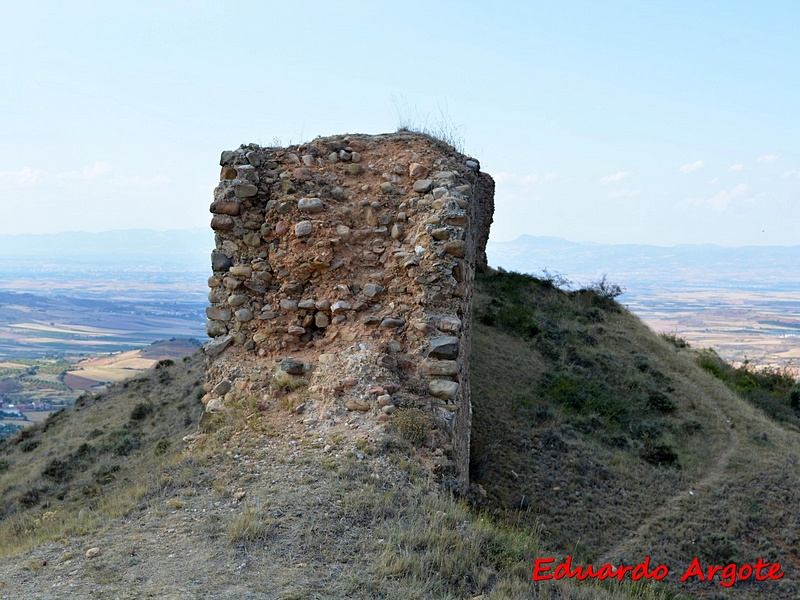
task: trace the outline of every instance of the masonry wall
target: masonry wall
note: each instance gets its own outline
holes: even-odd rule
[[[338,433],[337,439],[369,438],[375,441],[396,430],[398,416],[423,415],[428,432],[420,444],[435,471],[462,488],[468,480],[471,409],[467,366],[471,347],[471,304],[475,266],[486,263],[485,247],[492,219],[494,183],[474,159],[463,156],[436,139],[416,133],[400,132],[376,136],[336,136],[289,148],[264,148],[252,145],[222,153],[220,182],[210,209],[217,245],[212,253],[207,332],[214,339],[205,346],[209,364],[205,410],[211,414],[256,399],[262,420],[280,418],[283,411],[296,416],[305,429],[323,438]]]

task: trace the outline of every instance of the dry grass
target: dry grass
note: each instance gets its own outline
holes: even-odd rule
[[[697,367],[697,352],[652,333],[626,310],[581,292],[562,292],[548,283],[513,274],[490,273],[479,276],[471,373],[473,404],[473,476],[487,491],[487,508],[495,514],[542,525],[542,543],[562,556],[569,553],[584,560],[637,562],[647,555],[671,568],[671,589],[702,597],[720,593],[717,585],[681,585],[677,579],[695,555],[707,561],[777,560],[785,566],[787,582],[737,589],[738,598],[789,598],[796,583],[799,547],[794,531],[797,517],[789,513],[798,500],[798,435],[775,422]]]
[[[443,492],[419,458],[414,418],[406,436],[401,425],[381,443],[309,430],[279,403],[266,408],[242,392],[233,395],[225,413],[201,418],[201,359],[159,368],[97,396],[85,396],[77,406],[5,444],[0,489],[5,510],[0,527],[0,577],[10,597],[44,597],[61,584],[76,597],[105,596],[134,597],[428,599],[545,599],[668,599],[683,591],[693,597],[712,597],[722,589],[709,584],[690,587],[567,581],[532,583],[530,577],[535,558],[572,554],[580,560],[639,560],[646,554],[678,572],[687,559],[751,561],[760,556],[785,563],[786,581],[734,589],[740,598],[792,598],[800,531],[794,509],[800,502],[797,434],[778,425],[697,366],[695,353],[656,336],[609,300],[557,289],[512,278],[488,286],[479,280],[477,316],[487,322],[486,311],[493,298],[494,324],[476,323],[473,342],[474,476],[488,494],[482,507],[474,507]],[[673,448],[678,463],[656,465],[645,452],[653,438]],[[96,545],[102,549],[97,559],[83,559],[86,548]],[[188,448],[180,439],[191,432],[200,434]]]

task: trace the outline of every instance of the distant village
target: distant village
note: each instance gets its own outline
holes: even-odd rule
[[[26,413],[37,412],[50,412],[58,410],[68,405],[66,403],[50,402],[45,401],[41,402],[21,403],[17,404],[9,402],[4,398],[0,396],[0,440],[13,435],[18,431],[41,419],[30,419]],[[21,421],[26,423],[17,423]]]

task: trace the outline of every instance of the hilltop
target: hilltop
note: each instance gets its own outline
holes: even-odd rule
[[[580,561],[624,560],[633,565],[647,555],[677,574],[693,555],[707,561],[779,561],[787,574],[781,582],[747,582],[729,590],[705,582],[684,588],[669,580],[670,588],[697,597],[786,598],[797,594],[798,542],[793,512],[798,500],[798,427],[767,415],[723,385],[724,368],[709,354],[655,334],[601,290],[563,292],[545,280],[487,270],[477,276],[472,371],[474,420],[471,477],[479,486],[471,507],[440,489],[421,459],[430,440],[397,422],[380,440],[352,448],[343,437],[318,435],[288,406],[243,403],[209,422],[202,405],[204,370],[202,356],[161,363],[146,375],[114,385],[105,393],[88,396],[4,446],[0,491],[3,503],[1,583],[3,597],[61,598],[93,596],[199,598],[474,598],[638,598],[675,597],[671,592],[626,584],[529,583],[534,558],[571,554]],[[94,546],[101,550],[93,559],[84,556]]]

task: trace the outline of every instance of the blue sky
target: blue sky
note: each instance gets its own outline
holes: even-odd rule
[[[302,142],[323,134],[393,132],[403,120],[452,130],[497,182],[494,241],[506,241],[525,233],[607,243],[715,243],[725,245],[800,245],[800,4],[794,2],[624,2],[620,1],[504,2],[306,2],[0,2],[0,234],[135,228],[206,228],[220,151],[246,143]]]

